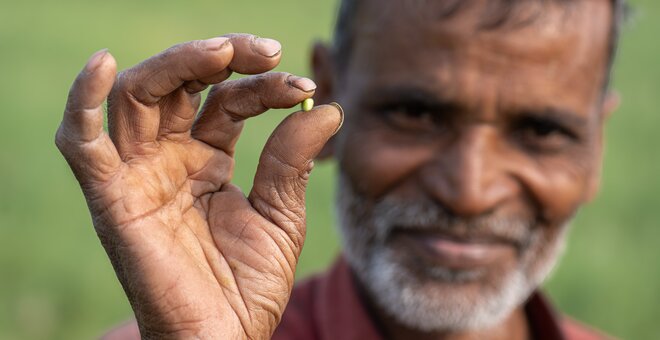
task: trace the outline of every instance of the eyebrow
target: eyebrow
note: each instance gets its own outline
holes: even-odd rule
[[[565,125],[578,128],[585,128],[588,124],[588,120],[581,115],[573,111],[561,108],[553,107],[543,107],[543,108],[515,110],[511,113],[515,116],[526,116],[540,119],[556,121]]]
[[[423,87],[413,86],[395,86],[375,87],[367,92],[363,97],[364,104],[372,107],[385,106],[392,104],[409,103],[419,103],[429,108],[444,112],[460,114],[469,111],[468,106],[458,101],[452,99],[444,95],[446,93],[440,89],[432,91]],[[572,110],[553,106],[546,106],[536,108],[528,107],[516,108],[509,110],[504,109],[503,112],[511,117],[532,117],[538,119],[555,121],[564,125],[581,129],[588,126],[588,119]]]
[[[440,91],[431,91],[421,87],[407,86],[389,86],[387,87],[378,87],[369,91],[363,96],[365,104],[372,106],[379,106],[391,104],[410,103],[418,103],[433,109],[444,110],[451,112],[462,112],[467,111],[467,107],[458,102],[442,96],[444,92]]]

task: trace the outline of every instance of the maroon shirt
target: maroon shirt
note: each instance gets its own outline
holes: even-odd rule
[[[273,340],[333,340],[337,339],[348,340],[375,340],[383,338],[371,320],[357,293],[349,266],[343,259],[339,259],[326,273],[306,280],[296,285],[281,321],[273,336]],[[609,338],[568,318],[557,315],[546,299],[539,292],[535,292],[525,304],[525,311],[533,338],[541,340],[586,340],[607,339]]]

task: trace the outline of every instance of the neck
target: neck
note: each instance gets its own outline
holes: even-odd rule
[[[523,340],[530,339],[528,324],[523,306],[519,306],[506,318],[501,322],[494,326],[486,329],[472,330],[462,330],[458,331],[454,330],[425,332],[414,329],[402,324],[397,320],[381,309],[368,294],[358,279],[353,280],[357,286],[360,297],[363,301],[366,307],[368,312],[377,328],[385,338],[395,340],[402,339],[431,340],[471,340],[475,339],[510,340]]]

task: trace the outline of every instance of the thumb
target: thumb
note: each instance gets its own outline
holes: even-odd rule
[[[292,239],[294,247],[298,255],[301,250],[305,234],[305,192],[309,176],[313,166],[313,160],[327,142],[339,129],[343,122],[343,111],[338,104],[334,104],[318,106],[307,112],[301,111],[296,112],[287,117],[275,130],[271,135],[262,152],[249,199],[255,209],[263,216],[284,230]]]

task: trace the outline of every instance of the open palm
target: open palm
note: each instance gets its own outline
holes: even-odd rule
[[[285,119],[272,134],[262,153],[252,189],[248,197],[230,183],[234,164],[234,148],[245,119],[270,109],[291,107],[313,95],[315,86],[310,80],[283,73],[264,73],[277,65],[281,56],[279,42],[242,34],[177,45],[116,76],[116,63],[109,53],[102,51],[92,57],[72,86],[63,120],[56,137],[56,143],[69,163],[83,190],[96,230],[131,303],[143,338],[267,338],[272,334],[287,303],[293,284],[295,269],[305,236],[305,188],[314,157],[342,123],[342,111],[333,105],[318,106],[309,112],[296,112]],[[215,83],[199,114],[200,91]],[[107,97],[109,134],[104,132],[102,104]],[[226,82],[232,71],[256,75]]]

